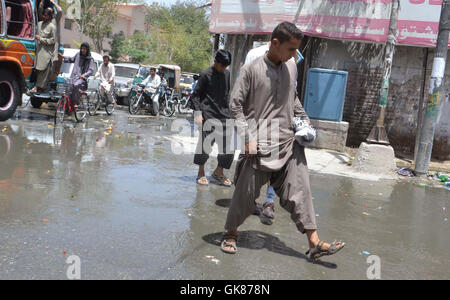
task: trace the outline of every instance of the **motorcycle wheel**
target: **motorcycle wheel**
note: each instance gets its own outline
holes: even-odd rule
[[[137,95],[131,98],[129,105],[129,110],[130,114],[134,115],[138,113],[140,111],[141,107],[143,94],[139,95]]]

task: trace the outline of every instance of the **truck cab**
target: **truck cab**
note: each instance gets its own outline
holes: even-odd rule
[[[0,121],[4,121],[12,117],[17,107],[22,104],[22,94],[27,91],[28,85],[32,76],[32,70],[35,62],[36,52],[36,40],[38,17],[38,6],[42,0],[0,0]],[[53,74],[59,73],[58,64],[56,62]],[[59,45],[59,37],[57,37],[57,45],[58,49],[62,54],[62,49]],[[57,76],[53,76],[53,79]]]

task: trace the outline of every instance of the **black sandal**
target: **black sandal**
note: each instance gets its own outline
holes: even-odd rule
[[[327,250],[323,250],[322,248],[324,241],[319,241],[318,245],[315,248],[309,249],[306,253],[307,256],[309,253],[309,258],[313,260],[325,255],[332,255],[336,253],[342,249],[345,245],[346,244],[340,241],[338,242],[334,241]],[[337,245],[338,243],[342,244],[338,247]]]

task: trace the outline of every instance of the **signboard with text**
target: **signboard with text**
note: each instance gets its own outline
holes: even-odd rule
[[[246,34],[270,34],[278,23],[285,21],[289,21],[294,23],[305,33],[312,36],[386,43],[388,33],[392,1],[388,0],[217,0],[213,1],[210,25],[210,31],[214,33]],[[400,0],[400,7],[398,23],[399,34],[397,43],[408,45],[434,46],[436,41],[442,0]]]

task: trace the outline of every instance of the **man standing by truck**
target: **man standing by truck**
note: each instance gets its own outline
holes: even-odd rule
[[[53,14],[53,10],[48,8],[44,10],[43,17],[43,21],[38,22],[38,35],[36,35],[37,50],[36,61],[36,70],[37,74],[36,85],[30,92],[45,91],[47,84],[49,76],[51,73],[55,47],[56,37],[56,26],[52,23]]]

